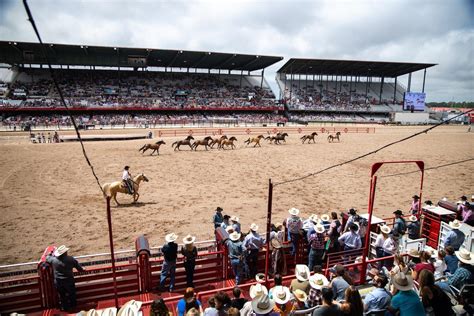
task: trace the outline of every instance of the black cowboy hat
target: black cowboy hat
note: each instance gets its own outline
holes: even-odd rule
[[[220,207],[218,207],[217,206],[216,211],[220,212],[224,210]]]
[[[467,201],[467,197],[463,195],[462,197],[461,195],[461,200],[463,201]]]
[[[413,195],[412,198],[415,199],[419,199],[419,196],[417,195]]]
[[[433,205],[432,201],[430,200],[428,200],[424,202],[425,204],[430,206]]]
[[[123,168],[126,170],[128,170],[130,167],[128,165]]]
[[[392,213],[398,215],[403,215],[403,212],[401,210],[397,210]]]
[[[356,209],[352,208],[351,208],[348,213],[351,215],[355,215],[357,211]]]

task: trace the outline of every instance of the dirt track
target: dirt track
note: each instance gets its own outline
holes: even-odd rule
[[[130,197],[122,195],[119,199],[125,206],[112,208],[116,249],[132,249],[134,237],[142,233],[148,235],[151,245],[161,245],[165,234],[174,231],[182,238],[186,233],[194,233],[200,240],[212,238],[211,218],[216,206],[222,206],[225,213],[238,215],[245,230],[252,221],[264,228],[266,216],[268,184],[269,177],[276,182],[307,174],[367,152],[422,129],[417,127],[376,127],[376,134],[344,134],[341,143],[328,144],[324,136],[317,136],[317,144],[301,145],[298,134],[290,134],[287,144],[279,146],[263,143],[261,148],[245,148],[243,144],[244,136],[238,136],[237,150],[216,151],[174,152],[169,145],[178,138],[165,138],[166,143],[159,157],[138,154],[138,149],[145,141],[119,141],[86,143],[86,148],[97,173],[102,183],[118,180],[124,165],[130,165],[132,174],[144,172],[151,180],[140,187],[140,204],[130,205]],[[0,220],[0,264],[37,260],[47,244],[67,244],[74,255],[107,251],[108,245],[104,200],[84,160],[78,143],[44,144],[30,144],[25,136],[0,133],[1,168],[3,176],[0,186],[2,216]],[[275,187],[273,222],[282,222],[291,206],[299,208],[304,216],[355,207],[362,213],[367,209],[370,164],[385,160],[424,160],[428,167],[474,157],[474,133],[466,133],[467,127],[446,126],[389,148],[369,157],[305,180]],[[443,197],[456,201],[461,194],[474,194],[473,161],[463,164],[426,172],[423,200],[429,199],[436,201]],[[418,193],[419,173],[378,179],[376,209],[377,215],[387,215],[397,208],[408,210],[412,194]],[[379,175],[416,170],[415,166],[385,166]]]

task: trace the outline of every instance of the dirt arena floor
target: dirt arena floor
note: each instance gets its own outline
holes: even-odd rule
[[[300,144],[299,134],[291,134],[286,144],[280,146],[263,143],[261,148],[245,148],[243,144],[244,136],[238,136],[237,150],[188,151],[173,152],[171,144],[177,138],[166,138],[159,157],[139,154],[138,150],[146,140],[98,142],[85,143],[86,149],[102,183],[119,180],[124,166],[130,165],[132,175],[143,172],[151,181],[140,186],[140,203],[132,206],[130,196],[120,195],[118,200],[126,205],[112,208],[114,236],[116,249],[133,249],[135,236],[146,233],[152,246],[163,245],[166,233],[175,232],[182,238],[188,233],[195,234],[199,240],[211,239],[213,235],[211,219],[216,206],[222,206],[225,214],[239,215],[244,231],[254,221],[265,229],[269,178],[276,182],[304,175],[352,158],[419,131],[425,127],[390,127],[376,126],[375,134],[344,134],[340,143],[328,143],[325,136],[318,136],[315,144]],[[79,143],[31,144],[25,134],[0,133],[0,166],[3,173],[0,185],[0,264],[6,264],[38,260],[48,244],[65,244],[71,247],[70,254],[79,255],[108,251],[108,240],[105,201],[82,155]],[[301,181],[275,187],[273,197],[273,222],[280,223],[288,215],[287,210],[292,207],[300,208],[302,217],[356,207],[363,213],[367,210],[371,165],[377,161],[400,160],[424,160],[427,168],[474,157],[474,133],[467,133],[467,126],[445,126],[350,164]],[[388,177],[382,175],[418,170],[415,165],[391,165],[380,169],[376,197],[376,216],[388,216],[397,208],[409,210],[412,195],[419,192],[420,173]],[[426,172],[422,199],[437,201],[444,197],[456,202],[462,194],[474,194],[474,161]],[[128,131],[136,135],[141,131]]]

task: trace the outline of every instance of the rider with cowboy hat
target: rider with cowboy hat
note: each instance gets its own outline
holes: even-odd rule
[[[122,178],[124,185],[127,189],[129,193],[133,195],[134,193],[133,185],[133,181],[130,174],[129,169],[130,168],[127,164],[127,166],[125,166],[123,171]]]

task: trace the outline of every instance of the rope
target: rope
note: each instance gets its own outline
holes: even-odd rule
[[[460,164],[474,160],[474,158],[471,158],[463,160],[444,164],[424,169],[425,171],[432,170],[440,169],[446,167],[454,165]],[[392,174],[379,176],[379,178],[385,178],[397,176],[410,174],[420,172],[420,170],[417,170],[413,171],[407,172]]]

